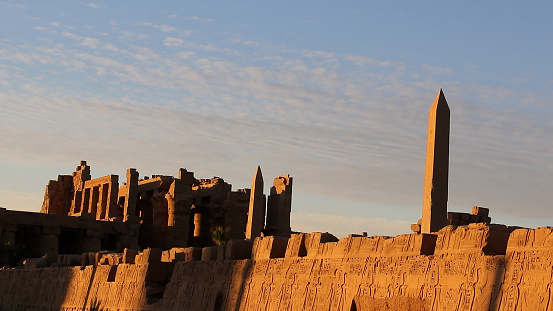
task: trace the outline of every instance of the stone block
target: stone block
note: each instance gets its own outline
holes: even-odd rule
[[[204,261],[212,261],[217,259],[217,255],[216,246],[211,246],[213,247],[206,247],[202,248],[202,253],[201,260]]]
[[[435,247],[437,238],[436,234],[406,234],[383,240],[382,247],[382,255],[398,255],[402,256],[413,255],[430,255],[434,254]]]
[[[136,256],[138,255],[138,251],[133,249],[125,248],[123,252],[123,255],[122,262],[128,264],[134,264],[135,262]]]
[[[164,262],[171,262],[172,260],[171,255],[169,250],[165,251],[162,251],[161,261]]]
[[[302,257],[307,256],[307,250],[305,244],[305,239],[307,235],[308,234],[302,233],[298,233],[300,234],[292,234],[288,242],[286,250],[285,257]]]
[[[216,245],[217,255],[216,260],[219,261],[223,261],[225,260],[226,250],[227,245],[218,245],[217,247]]]
[[[472,210],[472,214],[474,215],[478,215],[486,217],[490,216],[489,215],[489,209],[484,207],[474,206],[473,206]]]
[[[64,264],[68,265],[69,266],[76,266],[80,265],[81,261],[81,255],[75,254],[67,254],[66,256],[65,254]]]
[[[411,230],[416,233],[420,233],[421,227],[421,225],[417,224],[411,224]]]
[[[454,219],[448,218],[448,225],[458,226],[460,221],[459,219]]]
[[[142,264],[154,262],[161,262],[162,253],[162,249],[152,248],[147,248],[137,255],[135,261],[136,264]]]
[[[165,258],[162,257],[162,262],[184,261],[185,261],[185,248],[179,248],[175,247],[163,252],[165,253],[166,252]]]
[[[49,266],[49,264],[47,260],[43,258],[27,258],[23,263],[24,266],[26,270],[32,270],[38,268],[44,268]]]
[[[507,252],[518,251],[539,251],[544,250],[548,251],[553,250],[553,227],[541,227],[535,229],[519,228],[514,230],[510,235],[507,247]]]
[[[186,261],[186,257],[184,252],[177,252],[172,255],[171,260],[172,262],[179,261]]]
[[[184,261],[185,259],[185,248],[174,247],[167,251],[168,253],[168,260],[169,262],[176,261]]]
[[[259,237],[255,239],[253,245],[252,250],[252,254],[251,258],[255,260],[263,259],[276,258],[285,258],[286,250],[288,242],[288,238],[273,236],[268,236],[266,237]]]
[[[316,256],[319,252],[319,248],[320,244],[340,241],[335,236],[327,232],[323,233],[319,232],[313,232],[305,236],[305,244],[307,252],[307,256],[311,257],[312,256]]]
[[[58,254],[56,259],[56,263],[60,264],[64,264],[65,259],[65,255]]]
[[[448,212],[447,215],[447,219],[457,219],[457,220],[461,219],[460,213],[456,212]]]
[[[249,240],[230,240],[227,244],[226,250],[225,259],[230,260],[238,260],[247,259],[251,258],[252,249],[253,245],[253,241]]]
[[[99,259],[98,264],[99,265],[109,265],[109,256],[103,256]]]
[[[187,247],[189,248],[184,248],[183,256],[184,254],[183,260],[186,261],[200,261],[202,258],[202,248],[198,247]],[[175,253],[175,260],[177,259]]]
[[[469,221],[470,221],[471,214],[467,213],[461,213],[459,214],[460,216],[460,220],[463,220],[468,222]]]
[[[92,252],[87,253],[88,256],[87,265],[96,265],[97,263],[95,259],[96,257],[96,253]]]
[[[477,223],[459,227],[448,226],[439,231],[436,246],[435,254],[476,253],[482,253],[486,255],[504,255],[506,252],[507,242],[509,238],[509,232],[506,226],[502,225],[488,225],[481,223]]]
[[[101,260],[105,254],[109,253],[111,251],[104,251],[106,250],[94,253],[94,261],[95,265],[101,264]]]
[[[88,260],[88,253],[84,253],[80,255],[80,264],[81,266],[85,266],[90,264]]]
[[[477,223],[481,222],[481,217],[478,215],[471,215],[470,220],[471,223]]]

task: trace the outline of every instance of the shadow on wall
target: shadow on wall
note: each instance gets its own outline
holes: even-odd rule
[[[351,304],[350,311],[429,311],[424,299],[422,299],[404,296],[396,296],[389,298],[377,298],[362,296],[355,296]]]
[[[103,309],[101,307],[101,302],[94,300],[90,303],[90,307],[89,310],[92,311],[103,311]],[[83,310],[85,310],[85,307],[83,307]]]
[[[350,311],[358,311],[356,304],[355,299],[353,299],[351,304]]]
[[[247,293],[244,295],[247,290],[245,286],[249,286],[250,282],[248,280],[251,278],[252,260],[242,260],[243,268],[233,273],[231,284],[240,284],[238,290],[237,288],[236,293],[233,293],[231,285],[231,291],[229,296],[236,296],[231,301],[235,299],[234,304],[234,308],[231,309],[232,303],[228,304],[228,308],[222,309],[218,309],[221,310],[243,310],[242,305],[244,303],[247,301]],[[213,310],[218,310],[214,308]]]
[[[497,270],[495,271],[494,284],[493,289],[491,295],[489,310],[499,310],[501,299],[501,291],[503,286],[506,269],[505,265],[506,263],[505,257],[500,257],[497,261]]]

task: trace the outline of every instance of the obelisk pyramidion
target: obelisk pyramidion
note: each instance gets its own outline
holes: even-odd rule
[[[425,174],[423,200],[423,209],[422,216],[421,233],[425,233],[436,232],[447,225],[448,176],[449,155],[450,115],[450,110],[441,88],[429,111]]]

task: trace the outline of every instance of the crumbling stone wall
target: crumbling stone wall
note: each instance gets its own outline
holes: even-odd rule
[[[516,229],[498,225],[472,224],[468,226],[446,227],[434,235],[413,234],[394,237],[351,237],[337,240],[330,235],[318,233],[293,235],[283,247],[283,238],[271,237],[259,238],[252,242],[229,243],[226,247],[204,248],[201,258],[198,247],[164,252],[151,250],[129,257],[130,252],[125,253],[123,263],[93,266],[18,270],[0,270],[0,310],[24,309],[29,310],[75,310],[84,307],[90,309],[99,303],[102,310],[343,310],[546,310],[552,305],[553,265],[550,259],[553,254],[553,228]],[[251,259],[230,260],[244,255],[243,250],[251,250]]]
[[[0,310],[129,310],[141,310],[145,304],[146,283],[145,279],[148,269],[148,265],[137,265],[122,264],[115,266],[106,265],[79,267],[53,267],[28,270],[22,269],[0,270]]]

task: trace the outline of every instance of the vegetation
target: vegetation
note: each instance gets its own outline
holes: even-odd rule
[[[226,228],[222,226],[217,226],[212,229],[212,238],[213,242],[217,245],[222,245],[227,243],[229,237],[228,236],[230,229]]]

